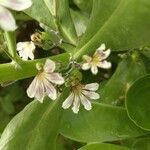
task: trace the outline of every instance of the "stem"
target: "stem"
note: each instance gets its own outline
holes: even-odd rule
[[[65,54],[62,54],[46,58],[33,60],[27,61],[23,61],[19,62],[19,65],[22,67],[19,69],[15,68],[14,64],[12,63],[1,64],[0,67],[0,84],[4,82],[17,80],[22,79],[28,78],[36,75],[38,71],[37,71],[36,67],[36,63],[44,63],[46,59],[50,58],[51,59],[56,61],[60,61],[61,62],[67,66],[69,59],[69,54],[67,53],[63,53]]]
[[[10,59],[15,60],[16,58],[17,53],[16,52],[16,43],[15,32],[4,32],[4,37],[7,43],[8,51],[9,55],[8,56],[10,55],[11,56]]]

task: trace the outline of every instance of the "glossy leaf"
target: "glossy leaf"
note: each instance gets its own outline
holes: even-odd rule
[[[76,45],[77,40],[77,36],[74,24],[70,13],[68,0],[60,0],[62,1],[58,1],[58,7],[57,16],[59,23],[59,28],[60,32],[64,39],[74,45]]]
[[[150,75],[146,75],[135,82],[134,83],[130,88],[127,94],[126,99],[126,106],[128,113],[129,116],[134,123],[143,129],[148,130],[150,131],[150,106],[149,108],[150,102]]]
[[[76,57],[82,56],[85,53],[93,53],[97,47],[99,47],[101,43],[106,43],[107,47],[111,48],[114,51],[126,50],[130,49],[144,46],[149,44],[150,40],[150,29],[149,31],[150,22],[148,21],[150,17],[150,1],[148,0],[128,0],[124,1],[120,0],[108,0],[110,1],[102,0],[94,0],[93,3],[93,9],[89,25],[85,34],[83,38],[80,42],[78,47],[77,48],[78,52],[76,55]]]
[[[56,17],[57,9],[57,0],[44,0],[44,1],[52,15]]]
[[[43,0],[32,0],[32,4],[33,3],[31,7],[23,12],[25,12],[25,13],[41,23],[42,23],[49,27],[53,29],[56,29],[56,24],[54,19],[49,9],[46,4]]]
[[[12,120],[8,125],[4,131],[1,137],[0,142],[0,149],[7,150],[5,149],[9,150],[16,149],[14,150],[27,149],[34,150],[49,149],[54,150],[56,145],[55,144],[58,133],[60,121],[61,113],[61,102],[65,97],[65,95],[63,95],[55,101],[51,101],[49,98],[45,99],[43,104],[40,103],[36,101],[34,101],[28,105],[25,109],[12,119]],[[64,93],[66,94],[67,92]]]
[[[115,72],[111,78],[104,87],[103,90],[102,92],[101,90],[101,96],[103,103],[112,104],[116,104],[122,101],[124,101],[125,97],[125,95],[128,89],[135,80],[146,74],[145,68],[142,61],[141,61],[139,57],[137,60],[132,59],[129,55],[128,58],[122,60],[119,64]]]
[[[104,143],[95,143],[93,144],[89,144],[79,149],[80,150],[130,150],[128,148],[116,145],[112,144]]]
[[[64,111],[64,114],[62,120],[61,131],[60,129],[61,134],[68,138],[72,139],[76,141],[79,141],[87,143],[92,142],[97,142],[112,141],[124,139],[132,137],[135,137],[143,135],[147,133],[132,123],[128,117],[126,113],[126,110],[122,108],[109,106],[102,104],[96,103],[92,103],[93,107],[91,111],[81,110],[80,111],[78,115],[74,114],[71,110],[68,110]]]
[[[72,9],[70,9],[72,18],[74,23],[77,34],[79,36],[83,35],[85,33],[88,22],[88,20],[89,18],[84,15],[79,11],[76,11]]]

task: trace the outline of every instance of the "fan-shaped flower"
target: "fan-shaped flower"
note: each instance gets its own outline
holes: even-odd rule
[[[0,0],[0,27],[4,30],[8,31],[12,31],[16,29],[17,27],[15,20],[13,16],[9,10],[8,9],[16,10],[17,11],[21,11],[30,7],[32,4],[31,0]]]
[[[93,56],[94,57],[87,56],[89,55],[84,55],[83,58],[86,62],[82,64],[82,68],[83,70],[87,70],[91,69],[91,71],[93,74],[97,74],[98,72],[98,68],[108,69],[111,68],[111,63],[105,60],[110,54],[111,50],[110,52],[110,49],[104,50],[106,49],[105,44],[101,44],[101,45],[96,51]]]
[[[47,95],[53,100],[55,100],[57,97],[57,92],[53,84],[57,84],[60,85],[64,83],[64,78],[60,75],[62,74],[56,73],[54,72],[56,67],[55,62],[49,59],[47,59],[43,67],[39,67],[39,65],[37,65],[37,70],[38,68],[39,72],[34,79],[27,90],[27,94],[30,98],[34,98],[40,101],[42,103],[45,96],[46,95]]]
[[[93,99],[99,99],[100,97],[100,95],[99,94],[95,92],[99,87],[99,84],[97,83],[90,83],[92,84],[87,84],[85,85],[79,84],[72,87],[72,89],[71,93],[63,103],[62,106],[65,109],[69,108],[73,103],[73,105],[72,109],[74,113],[78,113],[80,106],[80,102],[83,105],[86,110],[91,110],[92,108],[90,100]]]
[[[24,60],[28,60],[29,57],[32,61],[34,58],[34,52],[36,47],[35,46],[33,42],[32,41],[28,41],[26,42],[21,42],[17,43],[17,50],[19,54],[20,57]]]

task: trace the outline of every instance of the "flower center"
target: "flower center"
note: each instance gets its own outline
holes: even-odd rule
[[[83,85],[81,84],[77,84],[79,85],[76,85],[72,87],[72,90],[74,94],[79,96],[80,95],[82,94]]]
[[[92,59],[92,63],[93,65],[97,65],[101,59],[99,55],[95,54]]]
[[[37,76],[38,79],[42,81],[45,77],[45,73],[43,72],[39,72]]]

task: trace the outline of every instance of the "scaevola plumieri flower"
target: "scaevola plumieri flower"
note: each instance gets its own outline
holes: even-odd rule
[[[44,97],[47,95],[50,99],[55,100],[57,97],[57,92],[55,86],[54,88],[54,84],[57,85],[62,85],[64,82],[64,78],[60,75],[62,74],[54,72],[56,67],[56,66],[55,62],[49,59],[47,59],[44,65],[45,66],[42,66],[38,64],[36,66],[39,72],[35,77],[31,84],[30,85],[27,90],[27,94],[30,98],[34,98],[39,101],[42,102],[43,102]]]
[[[0,0],[0,26],[3,30],[10,31],[14,31],[17,27],[15,20],[12,14],[8,9],[11,9],[16,11],[20,11],[24,10],[28,8],[32,5],[32,1],[30,0]]]
[[[77,114],[79,110],[80,106],[80,104],[82,104],[86,110],[91,110],[92,108],[92,106],[90,100],[94,99],[92,100],[99,99],[100,97],[100,95],[94,91],[98,90],[99,86],[99,84],[97,83],[93,83],[84,85],[79,83],[80,84],[75,85],[71,87],[71,93],[64,102],[63,101],[62,107],[65,109],[69,108],[72,104],[73,105],[72,109],[74,113],[76,113]]]
[[[27,41],[25,42],[18,42],[17,45],[17,50],[19,54],[20,57],[24,60],[28,60],[29,57],[32,61],[34,58],[34,52],[36,47],[35,46],[33,42],[31,41]]]
[[[82,65],[82,69],[84,70],[88,70],[91,69],[91,71],[94,75],[98,73],[98,68],[108,69],[111,68],[111,63],[107,61],[106,62],[106,58],[110,55],[111,50],[110,52],[110,49],[105,50],[107,49],[106,48],[105,44],[101,44],[101,45],[96,51],[92,57],[87,55],[84,55],[83,58],[85,61]]]

